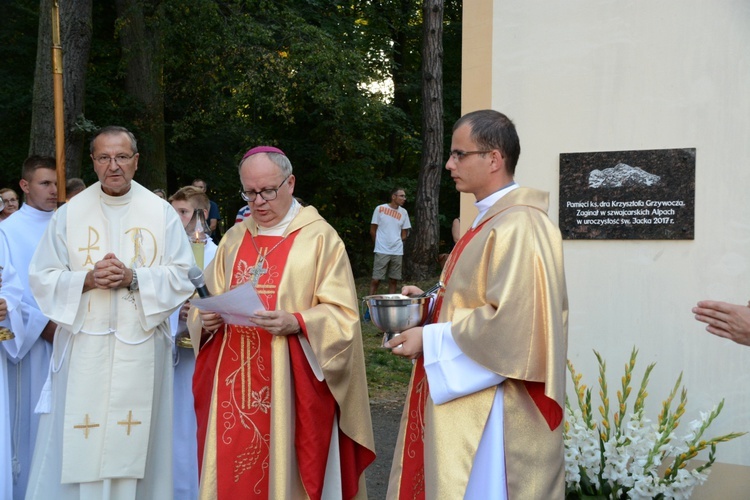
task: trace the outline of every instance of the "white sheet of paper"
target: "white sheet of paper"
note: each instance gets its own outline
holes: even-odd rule
[[[256,326],[250,317],[255,311],[262,310],[266,310],[255,289],[249,281],[223,294],[204,298],[195,298],[191,299],[191,304],[201,310],[214,312],[222,316],[225,323],[243,326]]]
[[[250,317],[255,311],[266,310],[265,305],[260,300],[255,289],[249,281],[223,294],[206,298],[191,298],[191,304],[201,310],[215,312],[221,315],[225,323],[243,326],[257,326]],[[324,381],[324,374],[306,338],[300,334],[300,342],[304,353],[318,381]]]

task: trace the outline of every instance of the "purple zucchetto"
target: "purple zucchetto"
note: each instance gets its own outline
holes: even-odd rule
[[[253,155],[261,153],[275,153],[280,154],[286,156],[284,152],[276,147],[270,146],[257,146],[247,151],[241,160],[243,161],[247,158]]]

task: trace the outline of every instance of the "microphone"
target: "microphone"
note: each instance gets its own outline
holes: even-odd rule
[[[198,294],[200,298],[206,298],[211,296],[211,295],[206,286],[204,278],[203,273],[196,265],[190,268],[188,273],[188,277],[191,282],[195,287]]]

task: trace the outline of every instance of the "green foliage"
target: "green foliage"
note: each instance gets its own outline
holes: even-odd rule
[[[0,114],[0,136],[2,140],[3,159],[0,171],[0,187],[10,187],[19,192],[18,185],[23,160],[28,156],[29,132],[31,125],[32,93],[37,41],[39,0],[19,0],[11,2],[4,2],[0,20]]]
[[[369,393],[372,400],[387,399],[394,399],[403,400],[411,375],[412,365],[411,361],[401,357],[395,356],[389,350],[382,347],[383,335],[370,323],[363,325],[363,338],[365,350],[365,359]]]
[[[159,29],[164,46],[163,73],[168,180],[167,189],[170,193],[198,177],[208,180],[210,197],[219,204],[227,227],[241,205],[237,164],[244,151],[258,144],[279,146],[290,156],[297,179],[295,194],[319,209],[345,239],[356,274],[369,273],[372,245],[368,232],[373,208],[386,200],[392,186],[404,186],[411,201],[414,197],[420,162],[421,97],[420,92],[421,0],[348,1],[328,0],[154,0],[146,3],[148,28]],[[38,1],[18,0],[0,31],[2,65],[0,69],[0,125],[11,164],[20,165],[27,152]],[[113,2],[93,3],[93,38],[86,80],[86,106],[81,122],[100,126],[115,124],[129,127],[143,144],[151,143],[138,126],[145,111],[125,98],[125,64],[119,41],[119,24]],[[445,1],[445,109],[446,151],[450,140],[450,128],[460,112],[460,1]],[[441,221],[445,241],[450,242],[450,223],[458,213],[458,197],[449,175],[443,175],[441,205],[445,207]],[[392,97],[368,85],[392,78],[395,89]],[[88,183],[97,179],[86,162],[80,171]],[[141,168],[148,168],[148,158],[141,158]],[[408,203],[406,207],[413,215],[415,209]]]

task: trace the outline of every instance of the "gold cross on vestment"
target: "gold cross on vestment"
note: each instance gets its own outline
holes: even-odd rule
[[[99,242],[100,236],[97,230],[89,225],[88,230],[88,247],[79,247],[78,250],[80,252],[86,251],[86,257],[85,261],[83,265],[85,266],[89,264],[94,265],[94,262],[91,256],[91,250],[100,250],[100,247],[96,244]]]
[[[131,426],[135,425],[139,425],[143,423],[140,421],[136,421],[132,420],[132,410],[129,410],[127,420],[117,422],[118,425],[123,425],[127,426],[127,435],[129,436],[131,432]]]
[[[87,439],[89,434],[89,429],[93,428],[98,427],[101,425],[99,424],[94,424],[90,423],[88,414],[85,414],[84,424],[81,424],[72,426],[76,429],[83,429],[84,433],[85,439]]]
[[[250,268],[251,280],[254,287],[257,287],[261,276],[268,273],[268,269],[264,267],[265,259],[262,255],[259,255],[258,259],[255,265]]]

